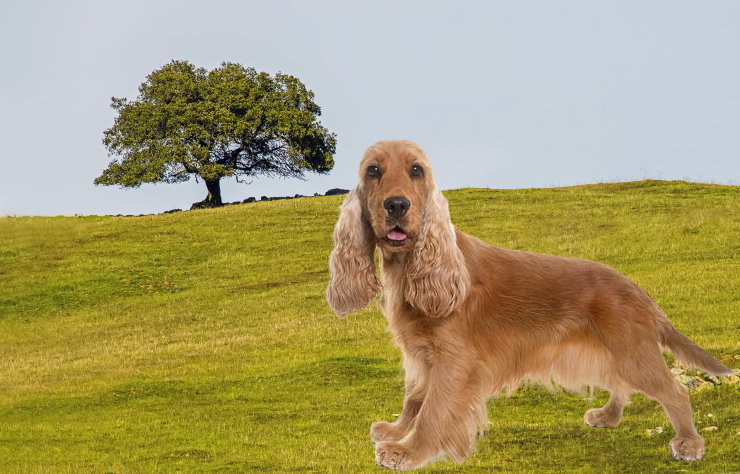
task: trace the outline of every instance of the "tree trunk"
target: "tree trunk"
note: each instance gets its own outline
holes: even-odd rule
[[[212,207],[220,206],[223,204],[222,202],[220,186],[220,178],[213,180],[205,180],[206,186],[207,186],[208,194],[204,202],[211,203]]]
[[[192,209],[219,207],[223,205],[221,197],[220,182],[220,178],[213,180],[208,180],[204,179],[207,187],[208,193],[206,197],[203,201],[192,204],[191,210]]]

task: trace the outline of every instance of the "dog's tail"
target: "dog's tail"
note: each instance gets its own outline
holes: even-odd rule
[[[678,362],[693,367],[698,368],[708,373],[715,375],[732,375],[733,371],[718,361],[696,344],[687,338],[672,326],[667,317],[661,312],[657,319],[660,344],[672,351]]]

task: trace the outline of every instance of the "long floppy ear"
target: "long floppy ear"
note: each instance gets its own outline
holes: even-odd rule
[[[455,230],[450,220],[447,200],[434,185],[422,215],[422,220],[418,239],[407,266],[406,279],[406,298],[411,305],[431,317],[445,317],[458,308],[465,299],[470,283],[470,279],[463,255],[457,244]]]
[[[334,248],[329,258],[330,274],[330,281],[326,291],[326,297],[329,305],[339,317],[343,317],[352,312],[367,306],[378,293],[380,286],[376,272],[374,255],[375,245],[371,228],[369,222],[363,218],[359,192],[356,187],[345,199],[341,207],[339,219],[335,227],[333,238]]]

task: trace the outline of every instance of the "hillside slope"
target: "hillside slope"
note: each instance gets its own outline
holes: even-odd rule
[[[393,346],[383,317],[374,306],[339,321],[324,302],[332,230],[342,196],[246,204],[211,210],[132,218],[102,217],[1,218],[0,228],[0,472],[78,471],[264,470],[375,471],[369,423],[398,414],[403,400],[399,353]],[[466,189],[446,192],[454,224],[496,246],[596,260],[613,266],[641,285],[658,301],[678,329],[730,367],[740,367],[740,187],[645,181],[550,189],[512,190]],[[529,387],[490,403],[491,431],[464,466],[489,470],[676,471],[729,472],[740,466],[738,387],[725,384],[691,394],[699,428],[717,426],[706,433],[706,459],[689,465],[672,462],[666,446],[674,431],[657,403],[634,394],[622,425],[612,431],[584,428],[582,412],[606,401],[602,391],[590,398]],[[434,463],[433,470],[455,469],[454,463]],[[660,425],[663,434],[645,433]]]

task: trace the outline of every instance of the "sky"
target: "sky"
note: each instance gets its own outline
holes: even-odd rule
[[[205,183],[149,184],[134,189],[92,184],[112,159],[102,143],[103,131],[113,125],[112,97],[136,98],[138,87],[150,72],[177,58],[211,70],[226,60],[272,74],[281,72],[297,76],[313,93],[322,110],[321,123],[338,136],[335,167],[328,175],[306,174],[307,180],[254,178],[246,185],[229,178],[221,183],[224,202],[251,197],[322,193],[331,188],[351,188],[356,184],[357,164],[364,150],[377,140],[400,138],[414,140],[426,150],[441,189],[547,187],[647,179],[684,180],[740,186],[740,1],[655,0],[391,1],[163,1],[0,1],[0,215],[140,214],[187,208],[206,197]]]

